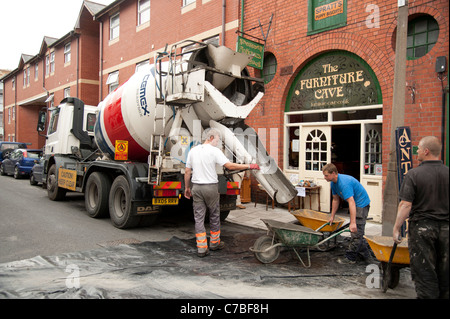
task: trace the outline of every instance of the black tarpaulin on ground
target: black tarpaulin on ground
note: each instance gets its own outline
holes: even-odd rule
[[[311,268],[304,268],[295,255],[288,250],[282,252],[277,260],[270,264],[261,264],[249,250],[257,238],[266,232],[252,230],[251,232],[239,233],[221,237],[226,244],[225,249],[213,252],[205,258],[197,258],[195,239],[184,240],[174,237],[167,241],[110,246],[88,251],[69,253],[53,256],[38,256],[30,259],[0,264],[0,298],[182,298],[380,298],[411,298],[411,286],[400,287],[383,295],[379,289],[369,289],[366,285],[366,265],[341,265],[336,262],[336,258],[345,252],[341,245],[329,252],[311,251]],[[302,250],[301,254],[306,258],[306,253]]]

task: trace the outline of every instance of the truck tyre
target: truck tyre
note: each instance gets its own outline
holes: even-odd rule
[[[57,201],[63,200],[66,194],[67,190],[62,188],[58,187],[56,171],[56,166],[54,163],[50,168],[48,172],[47,181],[47,189],[48,197],[50,200]]]
[[[112,182],[109,176],[102,172],[93,172],[89,177],[86,184],[85,193],[85,207],[87,212],[90,217],[94,218],[98,218],[107,217],[109,210],[109,194],[111,187]]]
[[[120,229],[132,228],[138,225],[140,221],[140,216],[131,216],[131,194],[130,187],[126,178],[122,174],[121,176],[116,177],[111,187],[109,198],[109,205],[110,217],[114,226]]]

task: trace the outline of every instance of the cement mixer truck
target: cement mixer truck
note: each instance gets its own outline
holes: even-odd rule
[[[129,228],[153,223],[163,208],[169,206],[192,207],[192,203],[183,197],[185,164],[189,150],[202,142],[202,134],[209,126],[217,129],[222,135],[222,149],[231,162],[246,163],[257,163],[262,169],[251,172],[269,195],[280,203],[287,203],[296,196],[296,190],[266,151],[254,130],[245,124],[244,120],[263,96],[263,86],[260,79],[250,77],[246,67],[252,57],[223,47],[194,41],[185,41],[173,45],[170,49],[155,55],[154,63],[134,74],[128,81],[111,93],[97,106],[86,105],[79,99],[70,97],[62,100],[59,106],[39,114],[38,131],[45,131],[46,114],[50,115],[46,137],[44,173],[49,200],[62,200],[68,191],[84,193],[86,211],[90,217],[99,218],[109,215],[114,226],[118,228]],[[228,172],[218,166],[221,213],[222,220],[235,208],[242,172]]]

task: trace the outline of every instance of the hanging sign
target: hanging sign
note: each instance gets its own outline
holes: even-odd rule
[[[237,49],[238,52],[247,54],[248,55],[253,56],[253,58],[248,65],[249,66],[262,70],[263,68],[264,46],[264,45],[254,41],[252,41],[241,36],[238,36]]]
[[[412,156],[411,133],[409,127],[398,127],[395,131],[396,144],[397,164],[398,185],[400,189],[404,177],[413,166],[412,163]]]

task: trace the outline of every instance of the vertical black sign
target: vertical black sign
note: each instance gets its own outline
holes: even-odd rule
[[[395,132],[396,142],[397,165],[398,185],[400,189],[404,177],[412,167],[412,154],[411,133],[409,127],[398,127]]]

